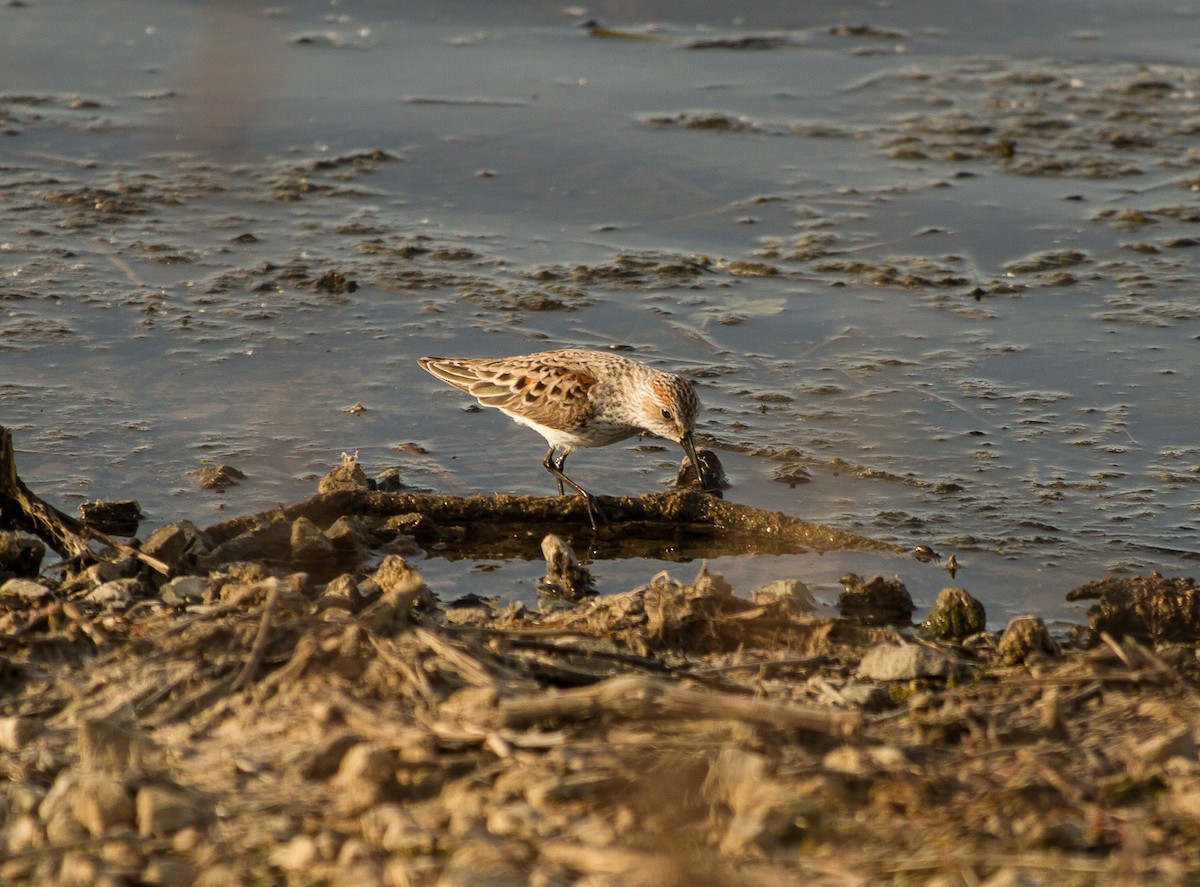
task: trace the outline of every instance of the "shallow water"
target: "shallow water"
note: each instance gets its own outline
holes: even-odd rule
[[[898,573],[922,604],[953,581],[985,600],[993,622],[1025,609],[1080,619],[1062,593],[1101,572],[1195,572],[1200,471],[1197,252],[1196,15],[1162,3],[1020,3],[898,7],[763,3],[731,22],[720,4],[623,4],[586,11],[631,39],[590,36],[553,4],[299,4],[246,14],[238,4],[116,3],[4,7],[0,112],[0,421],[14,431],[23,479],[66,508],[85,498],[138,498],[151,526],[186,517],[201,523],[303,497],[346,449],[373,471],[399,466],[410,485],[451,492],[549,492],[540,439],[492,412],[462,412],[467,401],[415,367],[421,354],[506,354],[564,345],[615,347],[696,378],[706,407],[700,433],[722,452],[737,500],[956,555],[964,569],[952,580],[935,564],[865,555],[724,559],[716,564],[742,592],[777,577],[800,577],[831,602],[842,571]],[[637,451],[633,443],[573,455],[572,474],[598,493],[637,493],[669,482],[678,453]],[[430,561],[422,567],[437,591],[532,596],[540,565]],[[596,564],[602,590],[624,590],[664,568],[686,577],[698,567],[661,561]],[[188,474],[207,462],[233,464],[249,477],[223,494],[196,488]],[[785,41],[771,49],[688,46],[750,35]],[[353,292],[318,285],[329,270],[357,283]],[[774,478],[799,464],[813,479],[793,487]],[[867,24],[876,31],[839,37],[832,26]]]

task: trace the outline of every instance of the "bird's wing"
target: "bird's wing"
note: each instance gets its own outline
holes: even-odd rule
[[[596,378],[579,369],[540,359],[441,359],[423,358],[418,362],[422,367],[444,382],[477,398],[480,403],[552,427],[572,426],[584,420],[593,411],[587,395],[597,382]]]

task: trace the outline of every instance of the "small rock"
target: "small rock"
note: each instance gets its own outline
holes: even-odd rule
[[[246,476],[241,470],[225,465],[218,465],[216,466],[205,466],[191,473],[193,480],[200,488],[207,489],[222,490],[240,483]]]
[[[526,887],[527,882],[523,874],[526,867],[521,848],[514,841],[476,839],[463,841],[450,856],[436,887],[519,887]]]
[[[136,571],[138,563],[132,556],[115,561],[102,561],[93,565],[82,571],[69,577],[61,586],[62,591],[70,593],[86,592],[109,582],[133,576]]]
[[[0,531],[0,576],[6,573],[20,578],[31,578],[37,576],[47,547],[38,538],[22,533],[10,531]]]
[[[341,558],[360,560],[372,545],[372,539],[361,521],[351,516],[343,515],[336,520],[323,533]]]
[[[64,854],[59,869],[57,884],[61,887],[100,887],[103,869],[101,861],[89,853],[78,851],[71,851]],[[107,879],[106,885],[114,882],[110,879]]]
[[[336,860],[339,867],[354,866],[370,862],[372,858],[372,853],[366,841],[354,838],[349,838],[342,843],[336,855]],[[364,879],[344,878],[346,883],[372,883]]]
[[[81,503],[78,507],[78,512],[83,523],[106,533],[125,536],[135,535],[139,523],[143,515],[139,503],[135,500],[89,501]]]
[[[796,579],[782,579],[771,582],[752,592],[751,599],[755,604],[766,605],[783,602],[791,614],[796,615],[810,614],[816,610],[817,604],[806,584]]]
[[[482,598],[472,592],[443,605],[446,622],[451,625],[487,625],[495,618],[496,608],[494,601]]]
[[[573,550],[562,538],[554,534],[546,534],[541,543],[541,550],[546,562],[547,573],[538,586],[539,592],[558,598],[576,600],[597,594],[592,587],[592,578],[589,570],[579,563]]]
[[[125,609],[132,605],[136,599],[144,595],[147,587],[140,580],[131,578],[113,580],[100,585],[85,595],[85,599],[103,605],[107,608],[115,610]]]
[[[181,791],[157,785],[149,785],[141,788],[136,795],[136,816],[139,834],[145,837],[165,837],[186,827],[203,823],[206,818],[199,804]]]
[[[398,467],[390,467],[377,474],[374,479],[375,489],[380,492],[386,492],[391,493],[403,491],[406,487],[403,481],[403,471]]]
[[[350,748],[362,743],[362,737],[354,733],[342,733],[333,735],[324,740],[322,744],[308,755],[308,762],[301,771],[306,778],[316,780],[328,779],[336,774],[343,758]],[[314,719],[319,723],[330,719],[318,716]]]
[[[233,561],[285,560],[291,553],[291,523],[281,518],[271,518],[221,544],[197,560],[197,565],[208,570]]]
[[[1019,615],[1010,620],[999,641],[998,650],[1001,659],[1005,664],[1014,665],[1019,664],[1034,656],[1057,656],[1059,652],[1057,644],[1053,641],[1043,620],[1035,615]]]
[[[358,743],[347,750],[342,757],[337,772],[333,778],[333,783],[342,785],[357,782],[364,782],[376,785],[385,785],[394,780],[396,768],[395,756],[390,749],[369,743]]]
[[[300,873],[307,870],[318,860],[320,855],[315,839],[308,835],[297,835],[285,844],[274,849],[269,854],[268,858],[271,863],[287,872]]]
[[[211,539],[191,522],[186,520],[158,528],[140,545],[143,552],[160,560],[177,570],[194,564],[197,557],[210,551],[212,547]]]
[[[343,610],[349,613],[354,613],[360,610],[364,602],[357,585],[352,576],[348,574],[343,574],[328,583],[315,603],[315,607],[319,611],[330,609]]]
[[[193,887],[243,887],[252,881],[248,872],[243,872],[231,863],[214,863],[201,871],[196,878]]]
[[[319,563],[332,560],[334,556],[334,546],[330,539],[309,519],[303,516],[296,519],[291,525],[291,555],[294,560],[304,563]]]
[[[863,655],[856,673],[861,679],[879,681],[901,681],[928,678],[948,678],[957,672],[960,666],[943,653],[924,645],[904,642],[899,644],[885,643],[874,646]]]
[[[69,812],[71,797],[79,780],[78,772],[73,768],[63,768],[58,774],[37,807],[37,815],[44,822],[48,822],[61,812]]]
[[[437,833],[418,824],[402,805],[394,802],[374,805],[363,814],[360,820],[363,837],[370,844],[383,850],[409,857],[431,855],[436,851]]]
[[[961,639],[984,630],[986,626],[986,614],[983,604],[969,594],[964,588],[948,587],[940,592],[932,608],[920,625],[922,631],[935,637],[951,639]]]
[[[117,825],[134,823],[135,807],[123,781],[118,778],[104,774],[88,774],[80,778],[72,793],[71,808],[76,820],[92,835],[101,836]]]
[[[361,743],[352,747],[346,752],[332,781],[339,788],[336,799],[339,811],[349,814],[362,812],[394,795],[396,788],[396,762],[394,754],[388,748],[368,743]]]
[[[158,595],[162,601],[173,606],[186,606],[204,601],[211,588],[211,583],[205,577],[197,576],[181,576],[171,580],[161,587]]]
[[[869,712],[881,711],[891,706],[893,701],[887,689],[877,684],[851,682],[839,688],[839,692],[846,701]]]
[[[910,624],[914,606],[908,590],[899,579],[887,580],[878,575],[866,581],[855,574],[849,573],[840,578],[844,588],[839,595],[837,606],[843,617],[852,618],[871,624]]]
[[[707,491],[714,491],[727,488],[730,486],[722,465],[715,452],[707,449],[697,449],[696,453],[700,466],[700,476],[698,480],[696,471],[689,456],[685,454],[678,469],[675,484],[676,489],[701,489]]]
[[[367,491],[371,489],[371,483],[354,455],[343,453],[341,464],[333,468],[318,484],[318,492],[325,493],[340,491]]]
[[[141,883],[155,887],[191,887],[196,881],[196,872],[194,866],[185,860],[175,857],[160,855],[150,859],[142,870],[140,879]]]
[[[15,578],[3,583],[0,587],[0,595],[8,596],[31,602],[35,602],[50,598],[52,594],[51,589],[40,583],[29,579]]]
[[[486,828],[489,833],[498,837],[514,837],[519,838],[537,833],[537,824],[545,819],[543,815],[525,801],[517,801],[513,803],[497,805],[486,813]]]
[[[3,833],[5,853],[14,855],[45,845],[45,837],[37,818],[32,815],[26,814],[10,818],[7,823]]]
[[[370,578],[381,588],[382,595],[363,610],[359,617],[362,624],[375,631],[386,632],[393,631],[407,624],[413,604],[430,602],[433,598],[417,571],[411,567],[405,559],[398,555],[387,555]]]
[[[56,809],[49,817],[44,817],[44,827],[47,840],[52,844],[57,845],[73,844],[87,837],[87,834],[67,805]]]
[[[822,761],[822,766],[827,770],[846,775],[855,776],[864,776],[873,771],[873,765],[867,754],[861,749],[855,746],[843,745],[835,748],[826,753]]]

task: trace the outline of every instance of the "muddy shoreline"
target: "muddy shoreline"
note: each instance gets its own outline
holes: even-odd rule
[[[1037,616],[1018,617],[1002,632],[983,630],[984,609],[963,590],[945,591],[931,613],[915,612],[898,580],[847,576],[838,617],[818,614],[800,576],[755,589],[733,589],[721,576],[689,564],[621,594],[542,599],[538,607],[475,596],[438,601],[406,559],[427,545],[490,543],[471,527],[500,517],[519,546],[542,540],[556,500],[456,498],[342,490],[203,530],[185,521],[151,533],[140,552],[171,567],[167,577],[129,555],[71,570],[43,571],[29,536],[5,536],[7,582],[0,583],[0,764],[7,777],[0,803],[0,880],[13,884],[382,884],[386,885],[851,883],[996,884],[1196,883],[1200,862],[1194,839],[1200,806],[1195,710],[1200,699],[1200,598],[1191,580],[1102,578],[1076,592],[1097,599],[1087,624],[1053,637]],[[685,491],[603,503],[616,528],[628,517],[636,534],[673,519],[711,544],[740,507]],[[783,528],[835,547],[872,541],[760,513],[741,540]],[[557,504],[567,528],[587,517],[568,502]]]

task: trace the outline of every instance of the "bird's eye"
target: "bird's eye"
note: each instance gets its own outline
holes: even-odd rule
[[[661,415],[664,420],[671,421],[673,418],[672,414],[670,410],[664,408],[661,411]]]

